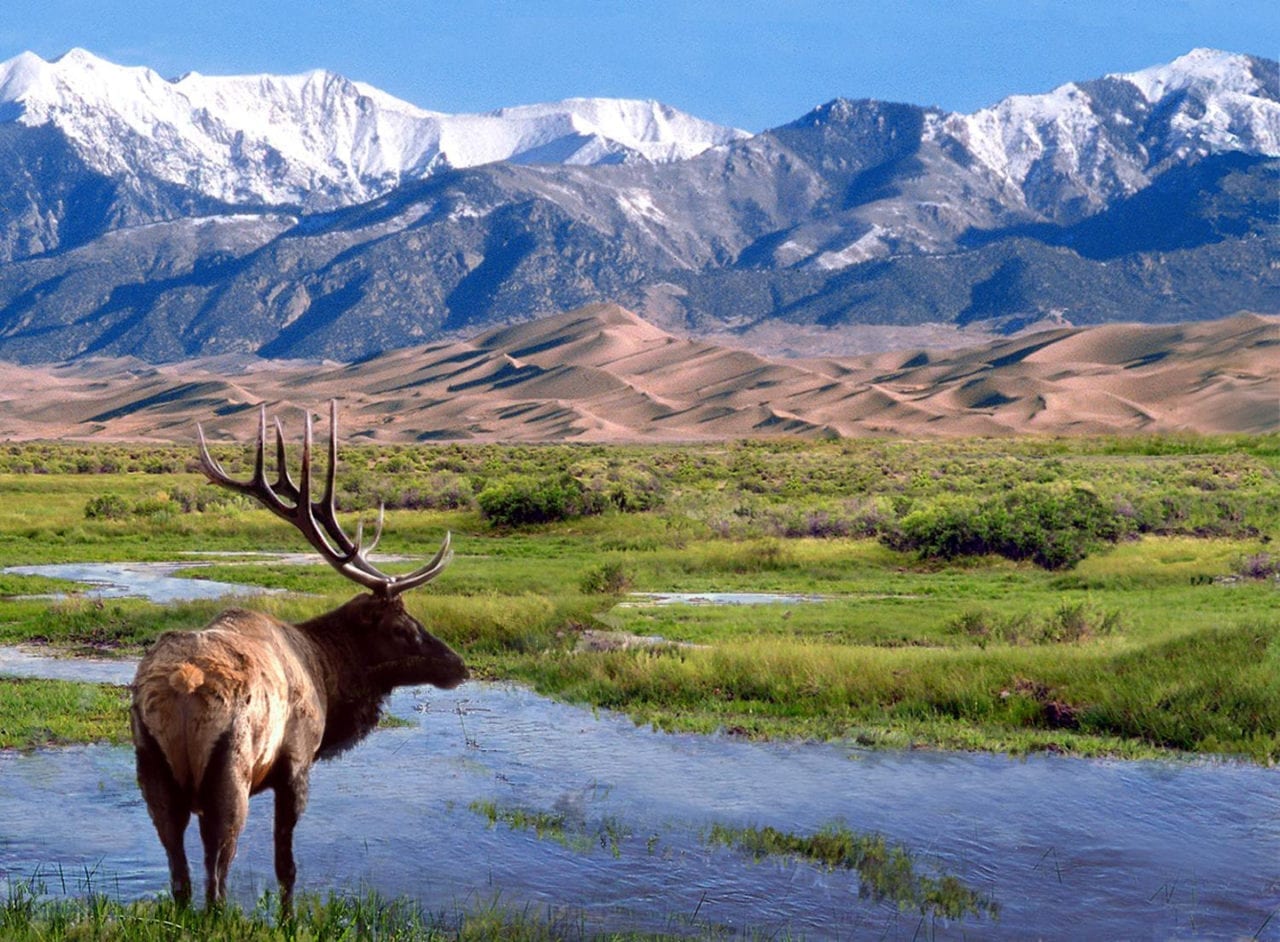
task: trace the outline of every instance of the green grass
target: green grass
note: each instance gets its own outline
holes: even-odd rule
[[[771,828],[738,828],[715,823],[702,838],[708,846],[723,846],[742,851],[759,860],[772,856],[788,856],[832,870],[854,870],[859,876],[859,897],[892,902],[901,910],[915,909],[921,916],[960,919],[967,916],[998,916],[999,906],[948,874],[933,876],[923,872],[907,847],[888,844],[881,834],[855,832],[841,824],[832,824],[812,834],[798,835]],[[622,843],[633,835],[618,821],[610,817],[594,824],[563,810],[546,810],[500,805],[492,800],[477,800],[469,808],[486,818],[492,827],[502,824],[512,830],[532,831],[538,839],[551,840],[579,853],[588,853],[597,847],[608,848],[615,857],[621,856]],[[660,853],[660,838],[655,834],[646,839],[646,853]]]
[[[721,939],[729,936],[714,929],[673,933],[603,932],[590,929],[581,913],[504,906],[499,900],[473,903],[453,912],[425,912],[409,899],[385,899],[374,893],[359,895],[298,894],[293,919],[280,919],[274,896],[265,894],[253,909],[244,909],[233,905],[211,910],[181,908],[168,899],[121,901],[95,891],[76,898],[49,898],[39,883],[12,884],[0,896],[0,937],[9,942],[173,942],[188,940],[208,942],[482,942],[629,942],[683,938]]]
[[[724,731],[760,737],[845,737],[872,744],[1134,756],[1192,751],[1280,761],[1279,595],[1274,579],[1235,578],[1280,535],[1280,436],[825,443],[744,442],[699,446],[363,446],[344,451],[339,503],[352,508],[389,500],[384,551],[414,557],[431,555],[447,529],[454,533],[455,562],[433,585],[408,597],[409,606],[433,631],[464,652],[476,676],[520,679],[553,696],[619,710],[665,729]],[[0,449],[0,563],[181,559],[194,552],[299,552],[303,542],[287,525],[242,501],[225,501],[186,470],[189,455],[175,449],[39,445]],[[1073,568],[1054,571],[993,556],[930,559],[889,547],[898,524],[913,512],[959,497],[981,503],[1027,483],[1091,489],[1122,536],[1118,543],[1097,545]],[[0,644],[38,639],[70,652],[137,653],[162,631],[206,624],[223,603],[152,604],[16,598],[52,589],[50,580],[0,574]],[[467,496],[508,475],[579,482],[583,493],[643,490],[645,512],[606,512],[527,527],[494,527]],[[244,602],[290,621],[310,617],[345,601],[354,588],[325,565],[286,566],[265,558],[207,559],[201,576],[292,590]],[[820,595],[824,601],[789,605],[618,607],[609,584],[644,591],[769,591]],[[693,646],[577,653],[584,630],[604,627]],[[38,723],[10,696],[0,721],[18,743],[39,741]],[[231,473],[245,474],[248,449],[224,449]],[[123,720],[116,727],[59,736],[123,739]],[[431,486],[451,488],[450,502],[436,502]]]
[[[123,688],[106,685],[47,680],[21,679],[0,676],[0,749],[29,749],[41,746],[103,741],[120,743],[128,740],[128,696]]]
[[[860,895],[874,899],[893,901],[901,909],[916,909],[922,916],[960,919],[968,915],[997,917],[1000,909],[996,903],[973,890],[951,875],[931,876],[920,871],[911,853],[902,846],[888,844],[882,835],[859,833],[841,825],[831,825],[811,834],[797,834],[772,828],[732,828],[717,824],[712,826],[707,836],[708,844],[728,846],[748,853],[758,860],[773,856],[788,856],[815,863],[830,869],[856,870],[861,884]]]
[[[597,847],[607,848],[614,857],[620,857],[622,841],[630,836],[630,832],[616,819],[609,816],[592,826],[585,819],[573,816],[565,811],[549,811],[519,807],[501,806],[491,800],[479,800],[471,803],[470,810],[486,818],[492,828],[501,822],[512,831],[532,831],[540,839],[550,839],[571,850],[586,854]]]

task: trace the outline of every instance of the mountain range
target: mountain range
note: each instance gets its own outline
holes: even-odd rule
[[[1046,94],[1013,96],[970,115],[880,101],[835,99],[783,126],[749,136],[652,102],[581,99],[466,116],[427,111],[332,73],[164,79],[146,68],[123,68],[76,49],[52,63],[27,53],[0,65],[0,358],[23,364],[127,356],[155,364],[218,355],[353,361],[405,347],[457,340],[600,302],[617,302],[665,332],[802,355],[850,351],[866,330],[921,331],[977,340],[1027,329],[1129,322],[1171,323],[1280,309],[1280,69],[1272,59],[1199,48],[1166,65],[1064,85]]]

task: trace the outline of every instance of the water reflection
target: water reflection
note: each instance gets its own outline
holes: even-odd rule
[[[281,590],[200,579],[177,575],[181,571],[202,565],[194,562],[126,562],[122,563],[65,563],[6,567],[3,571],[11,574],[37,576],[84,583],[92,587],[78,594],[87,598],[108,599],[139,597],[157,603],[164,603],[273,593]]]
[[[620,602],[618,607],[638,607],[652,605],[724,605],[743,606],[813,603],[827,601],[825,596],[810,594],[761,592],[631,592],[628,601]]]
[[[727,738],[658,734],[616,717],[551,702],[519,687],[472,682],[448,694],[426,687],[397,693],[391,709],[414,725],[378,731],[357,749],[314,769],[311,804],[297,831],[300,889],[373,887],[388,895],[410,894],[432,910],[449,912],[495,898],[516,909],[575,906],[591,927],[719,925],[763,933],[788,932],[810,938],[913,937],[922,917],[859,898],[857,877],[784,860],[753,862],[741,852],[705,845],[711,822],[809,833],[836,821],[910,847],[922,871],[952,874],[1001,904],[1000,918],[924,925],[940,938],[1280,938],[1280,829],[1280,772],[1243,765],[1196,763],[1131,763],[920,752],[856,752],[828,745],[744,743]],[[0,757],[0,882],[28,877],[36,867],[100,874],[94,886],[127,896],[157,893],[167,885],[163,856],[134,783],[131,754],[123,748],[88,747]],[[608,828],[610,846],[573,846],[489,821],[471,808],[478,801],[528,809],[567,810],[587,833]],[[233,893],[245,901],[272,886],[269,796],[257,798],[232,876]],[[193,827],[188,846],[199,860]]]

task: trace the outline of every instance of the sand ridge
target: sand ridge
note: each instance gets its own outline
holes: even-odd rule
[[[0,364],[0,437],[10,440],[69,439],[191,441],[198,420],[212,438],[249,438],[256,427],[244,414],[264,401],[274,414],[341,399],[345,434],[379,441],[689,441],[749,437],[1048,435],[1144,432],[1257,433],[1280,430],[1280,317],[1244,314],[1209,322],[1051,329],[957,349],[915,349],[853,357],[777,358],[669,334],[615,304],[596,304],[551,318],[490,331],[472,339],[400,350],[354,364],[210,360],[153,366],[130,360],[79,361],[45,368]]]

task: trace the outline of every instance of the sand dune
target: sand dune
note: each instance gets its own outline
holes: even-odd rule
[[[273,413],[320,405],[331,396],[340,399],[347,438],[389,441],[686,441],[749,437],[1047,435],[1149,432],[1255,433],[1280,430],[1280,317],[1243,314],[1218,321],[1158,326],[1110,325],[1089,329],[1059,328],[955,350],[915,349],[866,356],[787,360],[673,336],[614,305],[600,304],[541,321],[494,330],[470,340],[395,351],[357,364],[236,364],[220,360],[153,366],[125,360],[80,362],[42,369],[0,364],[0,437],[7,439],[191,440],[198,420],[212,437],[248,438],[256,431],[250,412],[263,401]]]

